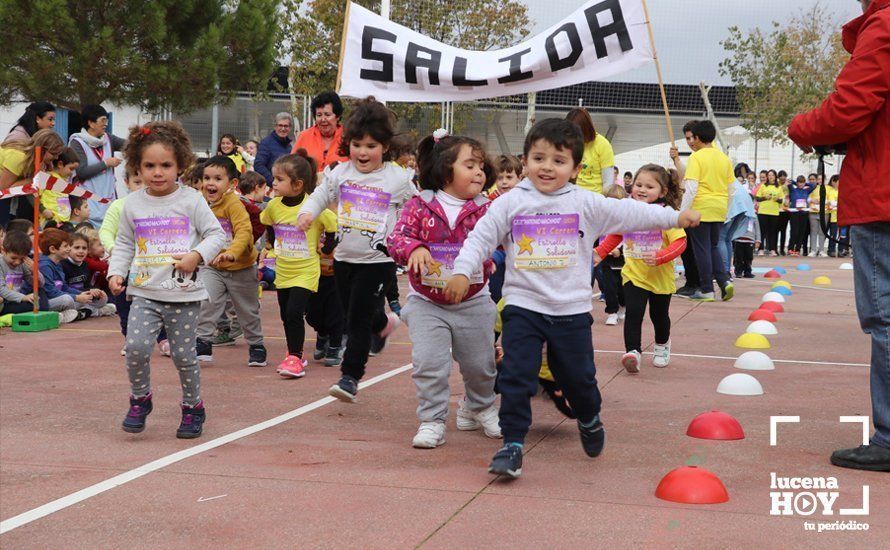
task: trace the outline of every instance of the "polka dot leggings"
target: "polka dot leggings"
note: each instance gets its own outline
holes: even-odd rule
[[[178,369],[183,393],[182,403],[192,407],[200,402],[200,371],[196,355],[195,340],[201,302],[172,303],[156,301],[140,297],[134,297],[131,304],[126,341],[126,364],[133,396],[142,397],[150,393],[150,361],[158,333],[165,327],[169,343],[173,362]]]

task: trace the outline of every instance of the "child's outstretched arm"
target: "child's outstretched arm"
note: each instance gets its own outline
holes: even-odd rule
[[[454,275],[449,280],[445,289],[446,298],[452,303],[459,303],[469,290],[469,277],[477,268],[488,260],[493,252],[508,234],[510,230],[509,207],[509,194],[504,197],[494,202],[487,212],[477,223],[465,241],[455,262],[453,271]]]
[[[620,245],[623,240],[623,236],[618,234],[612,234],[601,240],[600,245],[594,249],[594,264],[598,265],[604,257],[613,251],[616,247]]]
[[[687,239],[683,237],[670,242],[668,246],[656,252],[654,258],[645,260],[647,264],[653,266],[661,265],[672,261],[681,255],[685,251],[687,244]]]
[[[304,231],[308,230],[315,218],[333,202],[339,201],[339,184],[337,178],[333,176],[333,170],[326,169],[322,177],[322,182],[305,201],[302,206],[298,215],[297,226],[300,230]]]
[[[246,253],[253,242],[253,229],[250,218],[245,207],[241,204],[240,200],[227,211],[232,227],[233,235],[233,239],[231,244],[228,248],[223,250],[209,263],[215,266],[235,261]]]
[[[190,253],[186,254],[174,264],[177,269],[185,273],[192,273],[201,259],[207,266],[224,249],[226,242],[226,236],[218,220],[206,202],[202,200],[197,202],[196,206],[193,212],[192,221],[201,240]],[[199,256],[195,259],[195,254]]]
[[[593,193],[582,193],[585,201],[584,209],[585,217],[592,224],[595,235],[602,235],[647,230],[697,226],[700,220],[700,214],[691,210],[680,213],[673,209],[656,204],[649,204],[638,201],[607,198]]]
[[[135,244],[134,227],[131,214],[124,205],[121,210],[117,233],[114,245],[114,251],[111,257],[107,278],[112,294],[117,295],[121,293],[124,287],[126,276],[130,269],[135,253]]]

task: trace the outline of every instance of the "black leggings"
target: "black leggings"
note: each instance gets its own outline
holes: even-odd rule
[[[311,291],[303,287],[277,288],[277,296],[281,319],[284,327],[288,351],[288,355],[293,355],[302,358],[305,335],[304,317]]]
[[[341,346],[344,326],[343,308],[337,290],[335,281],[333,276],[320,276],[317,292],[312,294],[309,298],[306,315],[306,321],[316,332],[319,338],[327,338],[330,346],[335,348]]]
[[[784,253],[786,248],[787,240],[787,234],[790,218],[790,213],[786,211],[783,211],[779,213],[777,225],[778,241],[779,252]]]
[[[766,251],[777,252],[778,227],[779,221],[779,216],[775,215],[758,214],[759,223],[764,242],[764,248]]]
[[[809,213],[805,211],[790,213],[791,219],[791,237],[790,250],[800,252],[804,251],[807,235],[807,230],[809,226]]]
[[[335,261],[335,278],[337,289],[346,312],[346,322],[347,342],[341,367],[341,373],[360,380],[364,375],[371,344],[371,335],[384,329],[388,323],[384,308],[385,294],[395,272],[395,264],[391,262],[364,264]]]
[[[655,329],[655,342],[662,345],[669,342],[671,323],[669,313],[669,309],[671,298],[671,294],[659,294],[637,287],[630,282],[623,285],[626,304],[626,317],[624,327],[624,334],[626,351],[642,351],[641,340],[641,328],[647,304],[649,304],[649,315]]]
[[[621,284],[621,271],[617,269],[613,269],[610,265],[603,265],[601,281],[602,285],[601,289],[604,295],[606,304],[605,311],[606,314],[614,314],[619,312],[620,307],[625,306],[624,294]]]

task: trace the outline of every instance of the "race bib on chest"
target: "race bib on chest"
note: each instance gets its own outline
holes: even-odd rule
[[[431,265],[425,274],[421,275],[421,284],[425,286],[441,289],[445,288],[448,280],[452,275],[454,267],[454,263],[459,253],[462,246],[460,243],[431,243],[428,245],[432,259]],[[470,284],[481,284],[485,281],[481,265],[477,270],[472,273],[470,277]]]
[[[267,257],[262,260],[262,265],[267,268],[273,270],[275,270],[276,266],[276,258],[271,258]]]
[[[158,217],[156,218],[144,218],[134,219],[134,234],[136,242],[134,265],[141,266],[168,264],[174,261],[172,256],[178,254],[187,254],[190,250],[190,222],[188,217]]]
[[[641,260],[647,257],[651,257],[662,248],[663,240],[661,231],[641,231],[639,232],[632,232],[624,235],[624,242],[625,246],[624,251],[626,258]]]
[[[579,214],[568,215],[540,215],[518,216],[513,219],[511,232],[513,243],[515,268],[525,270],[550,269],[559,269],[577,265],[577,259],[579,239]]]
[[[19,291],[22,286],[24,282],[24,273],[12,272],[14,273],[7,273],[5,277],[5,284],[8,289],[15,291]]]
[[[233,240],[233,229],[230,220],[227,218],[221,217],[217,217],[218,220],[226,236],[226,244],[227,246],[231,244]]]
[[[347,227],[362,231],[367,231],[377,233],[385,230],[388,212],[392,194],[376,189],[367,189],[348,184],[342,184],[340,188],[340,199],[338,209],[338,215],[340,227]]]
[[[66,196],[57,198],[58,209],[58,213],[60,217],[65,218],[70,218],[71,212],[70,199]]]
[[[291,225],[275,224],[274,229],[276,239],[275,250],[276,256],[293,259],[306,259],[310,258],[310,253],[305,232]]]
[[[795,207],[799,209],[805,209],[807,206],[807,200],[805,199],[797,199],[795,203]]]

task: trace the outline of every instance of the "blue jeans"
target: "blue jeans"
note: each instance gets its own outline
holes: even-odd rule
[[[868,224],[851,226],[852,237],[856,247],[854,267],[856,304],[861,327],[866,333],[871,335],[872,344],[870,381],[873,417],[875,432],[871,439],[871,444],[890,449],[890,222],[876,222]]]
[[[715,278],[722,289],[729,281],[728,272],[725,268],[719,248],[720,231],[724,224],[720,222],[703,222],[697,227],[686,229],[688,242],[691,242],[699,275],[700,283],[699,288],[702,293],[709,293],[714,292],[713,282]]]
[[[722,259],[724,264],[724,269],[726,273],[731,273],[731,263],[733,255],[733,237],[738,231],[740,227],[746,227],[748,222],[746,214],[742,213],[727,221],[723,224],[720,231],[718,247]],[[736,275],[741,277],[741,274]]]

